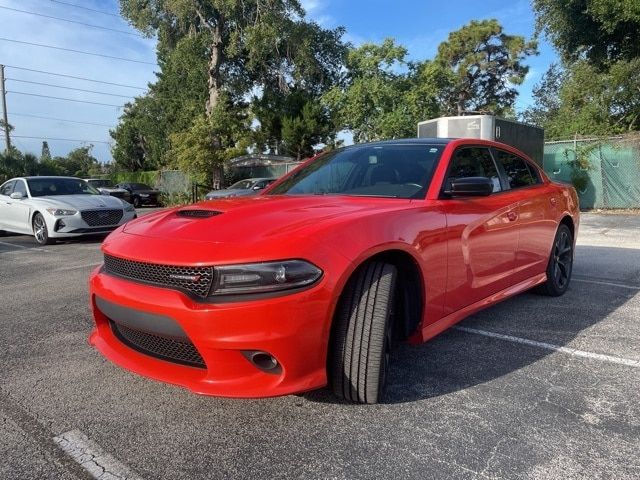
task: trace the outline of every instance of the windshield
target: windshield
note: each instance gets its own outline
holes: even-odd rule
[[[230,186],[229,189],[247,189],[251,188],[252,184],[252,180],[241,180]]]
[[[426,193],[432,174],[445,145],[412,144],[369,145],[352,147],[323,155],[295,173],[268,194],[309,195],[318,195],[325,194],[403,198],[422,198]]]
[[[98,188],[107,188],[111,187],[111,182],[108,180],[100,179],[97,179],[93,180],[87,180],[88,183],[92,186]]]
[[[75,195],[79,194],[100,195],[100,192],[94,188],[85,181],[80,179],[70,178],[35,178],[26,180],[32,197],[62,195]]]

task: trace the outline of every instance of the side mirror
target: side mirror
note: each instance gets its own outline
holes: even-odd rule
[[[10,198],[13,199],[17,200],[22,199],[26,196],[22,194],[24,193],[16,192],[14,192],[10,194]]]
[[[493,191],[494,185],[492,179],[485,177],[466,177],[455,179],[451,184],[450,189],[444,192],[444,193],[454,197],[489,196]]]

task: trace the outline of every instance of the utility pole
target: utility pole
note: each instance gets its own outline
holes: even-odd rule
[[[3,116],[4,125],[5,139],[6,151],[9,152],[11,148],[9,129],[8,116],[7,111],[6,96],[5,79],[4,72],[5,66],[0,63],[0,94],[2,98]]]

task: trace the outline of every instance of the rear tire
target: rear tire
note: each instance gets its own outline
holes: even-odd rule
[[[51,245],[55,243],[55,240],[50,238],[48,233],[48,229],[44,218],[41,213],[36,213],[33,218],[32,224],[34,235],[36,242],[40,245]]]
[[[332,390],[339,397],[355,403],[374,404],[381,400],[384,395],[391,348],[393,344],[393,318],[392,311],[395,303],[397,270],[393,265],[378,261],[372,261],[359,268],[347,284],[339,302],[334,323],[328,369]]]
[[[567,225],[561,224],[558,229],[555,237],[546,272],[547,278],[546,282],[537,287],[536,291],[543,295],[555,297],[561,296],[567,291],[571,278],[574,253],[573,235]]]

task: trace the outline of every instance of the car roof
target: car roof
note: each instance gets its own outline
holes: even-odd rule
[[[456,139],[452,138],[444,138],[427,137],[423,138],[396,139],[388,140],[356,144],[345,147],[345,149],[356,148],[366,146],[400,145],[404,144],[417,145],[446,145]]]
[[[25,176],[21,177],[15,177],[10,180],[22,179],[26,180],[39,179],[67,179],[82,180],[82,179],[78,177],[66,176]]]

